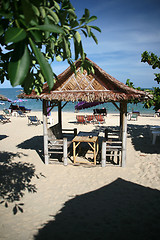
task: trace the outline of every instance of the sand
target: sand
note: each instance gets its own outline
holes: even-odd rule
[[[5,202],[1,202],[0,207],[0,239],[17,240],[46,239],[52,239],[56,240],[63,239],[137,239],[159,239],[160,229],[160,141],[158,138],[155,145],[151,145],[151,138],[149,134],[149,126],[160,125],[160,118],[152,117],[143,117],[139,116],[138,121],[128,121],[127,152],[126,167],[122,168],[118,166],[110,164],[103,168],[99,165],[92,167],[88,165],[84,165],[74,166],[72,163],[65,167],[61,164],[54,164],[44,165],[41,158],[42,154],[43,142],[42,136],[43,132],[43,125],[33,126],[28,126],[28,119],[20,117],[11,117],[11,123],[0,124],[0,180],[1,192],[0,196],[7,198],[5,208]],[[76,113],[69,113],[65,112],[62,117],[64,128],[72,128],[76,127],[79,131],[92,131],[97,126],[92,124],[82,125],[75,124],[76,120]],[[106,118],[106,123],[102,126],[119,126],[119,119],[118,115],[110,114]],[[31,112],[31,115],[37,115],[40,120],[42,120],[42,112]],[[51,113],[55,123],[57,122],[57,113]],[[103,134],[101,131],[100,135],[102,138]],[[7,202],[12,199],[14,202]]]

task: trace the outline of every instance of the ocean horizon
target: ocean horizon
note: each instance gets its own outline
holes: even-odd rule
[[[105,108],[106,108],[108,113],[119,113],[119,112],[115,106],[110,102],[106,102],[108,103],[101,104],[90,108],[79,110],[79,113],[88,112],[93,113],[93,109],[98,108],[98,109]],[[40,100],[30,99],[26,99],[28,100],[17,104],[21,106],[25,106],[25,107],[30,109],[33,111],[42,111],[42,101]],[[23,89],[21,88],[2,88],[0,89],[0,93],[13,101],[14,101],[18,99],[18,97],[17,97]],[[127,111],[130,112],[133,110],[136,111],[138,111],[142,114],[154,114],[155,112],[153,109],[153,107],[149,109],[144,108],[142,103],[134,104],[132,104],[128,103],[127,107]],[[78,102],[68,102],[62,111],[65,112],[75,112],[75,107]],[[2,106],[0,103],[0,110],[2,110],[5,108],[9,108],[11,102],[6,102],[4,101]],[[53,111],[57,111],[57,107],[52,110]],[[63,101],[62,104],[63,106]]]

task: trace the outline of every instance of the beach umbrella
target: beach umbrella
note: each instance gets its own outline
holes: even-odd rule
[[[82,110],[80,109],[90,108],[100,104],[103,104],[105,102],[89,102],[81,101],[83,102],[79,102],[75,107],[76,110]]]
[[[18,99],[13,101],[15,103],[19,103],[24,101],[22,99]]]
[[[27,101],[27,100],[22,99],[18,99],[13,101],[15,103],[19,103]]]

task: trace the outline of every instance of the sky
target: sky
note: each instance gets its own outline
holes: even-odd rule
[[[94,31],[94,33],[98,40],[98,45],[90,38],[86,38],[82,36],[83,46],[88,58],[95,62],[100,67],[115,78],[124,83],[129,79],[133,82],[135,87],[150,88],[159,86],[154,79],[154,73],[158,73],[159,71],[151,68],[147,63],[141,63],[141,55],[144,51],[153,52],[160,57],[160,0],[91,0],[71,0],[72,5],[75,7],[78,20],[83,14],[85,8],[88,8],[91,16],[94,15],[99,19],[89,24],[98,26],[101,30],[101,33]],[[64,71],[69,65],[65,62],[53,62],[52,67],[53,70],[57,75]],[[10,87],[8,80],[0,87]]]

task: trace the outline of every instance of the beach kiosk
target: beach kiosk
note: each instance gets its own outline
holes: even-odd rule
[[[39,99],[43,101],[43,124],[44,146],[44,156],[45,164],[49,164],[48,151],[48,142],[47,121],[47,117],[49,113],[47,110],[50,105],[50,112],[53,107],[58,106],[58,120],[61,127],[62,127],[62,117],[61,112],[63,108],[67,102],[76,102],[80,101],[91,102],[112,102],[117,109],[119,110],[120,114],[120,127],[122,143],[122,153],[121,166],[125,168],[126,158],[126,152],[127,130],[127,101],[135,99],[139,101],[143,101],[147,97],[145,92],[133,89],[121,82],[116,79],[100,68],[97,64],[90,60],[91,59],[86,58],[87,61],[91,62],[95,72],[88,75],[86,70],[82,73],[80,68],[81,66],[81,61],[80,59],[75,62],[77,72],[77,76],[72,70],[69,66],[65,71],[58,75],[58,80],[50,92],[47,83],[44,84],[42,93],[38,96],[34,90],[33,90],[31,94],[27,96],[24,92],[17,97],[23,98],[34,99]],[[62,107],[62,101],[66,103]],[[121,103],[118,106],[117,103]]]

